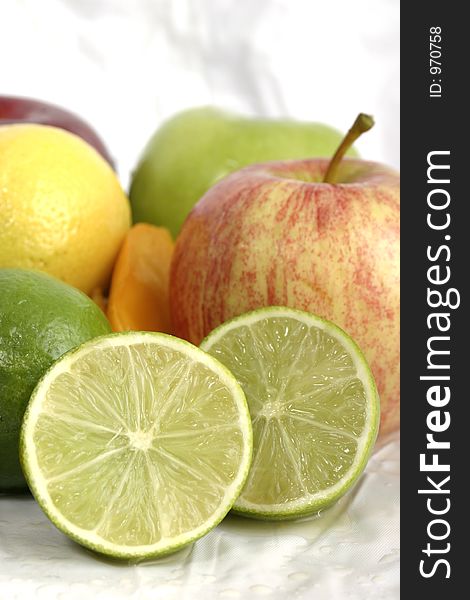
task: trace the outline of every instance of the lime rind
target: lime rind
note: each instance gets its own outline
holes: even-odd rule
[[[281,520],[299,518],[313,514],[330,506],[351,488],[364,470],[377,438],[380,416],[380,402],[375,382],[363,353],[353,339],[338,326],[318,316],[297,309],[275,306],[258,309],[231,319],[214,329],[202,342],[200,347],[208,352],[230,332],[241,327],[249,327],[263,320],[275,318],[292,318],[310,327],[316,327],[338,340],[349,354],[356,370],[357,378],[363,383],[366,400],[366,418],[362,434],[358,437],[355,457],[347,472],[337,483],[325,489],[288,502],[264,504],[251,502],[244,498],[243,490],[232,508],[233,512],[249,517],[273,520]],[[248,404],[250,399],[247,393]]]
[[[59,360],[55,362],[38,383],[32,395],[24,417],[20,435],[20,458],[23,470],[32,493],[47,516],[56,527],[76,542],[97,552],[117,558],[138,559],[162,556],[173,552],[198,539],[210,531],[225,517],[242,489],[248,475],[252,457],[252,431],[250,415],[243,391],[229,370],[217,360],[188,342],[166,334],[146,332],[128,332],[102,336],[89,341],[63,355]],[[243,438],[243,451],[239,461],[238,469],[230,485],[226,488],[217,508],[209,518],[191,530],[170,538],[161,538],[157,543],[130,546],[111,542],[94,532],[75,525],[56,507],[48,491],[47,482],[42,473],[33,439],[34,430],[42,411],[47,391],[60,374],[67,373],[72,365],[87,354],[101,348],[131,345],[131,343],[154,344],[180,352],[190,359],[207,367],[217,375],[230,392],[238,410],[238,426]]]

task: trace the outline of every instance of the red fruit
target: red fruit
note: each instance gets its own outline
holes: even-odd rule
[[[42,101],[29,98],[9,96],[0,96],[0,125],[25,122],[49,125],[64,129],[82,138],[97,150],[107,161],[114,169],[114,162],[103,142],[95,131],[85,122],[80,117],[69,111],[52,104]]]
[[[206,193],[189,214],[177,240],[171,268],[170,301],[174,334],[197,344],[214,328],[228,319],[255,308],[272,305],[287,306],[309,311],[335,322],[352,336],[363,350],[377,381],[381,402],[381,430],[383,435],[399,427],[399,179],[395,172],[379,164],[356,160],[343,160],[338,170],[337,184],[323,183],[328,163],[324,158],[300,161],[273,162],[247,167],[223,179]]]

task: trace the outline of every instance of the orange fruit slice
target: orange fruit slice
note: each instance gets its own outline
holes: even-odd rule
[[[170,266],[174,245],[171,235],[167,229],[139,222],[128,231],[114,266],[107,309],[107,316],[114,331],[141,330],[171,333],[168,291]]]

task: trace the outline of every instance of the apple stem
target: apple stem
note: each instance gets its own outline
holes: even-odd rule
[[[347,133],[336,151],[329,164],[323,182],[332,184],[335,183],[339,164],[346,153],[355,141],[365,132],[372,128],[374,124],[374,120],[372,116],[360,113]]]

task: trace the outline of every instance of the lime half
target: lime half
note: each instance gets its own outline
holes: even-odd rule
[[[314,513],[333,503],[347,491],[363,471],[377,435],[379,419],[379,401],[373,377],[364,357],[355,342],[334,324],[308,313],[284,307],[269,307],[250,312],[225,323],[217,328],[202,342],[201,347],[219,360],[231,370],[245,391],[252,419],[254,444],[253,463],[245,486],[233,507],[235,511],[249,516],[274,519],[293,518]]]
[[[22,424],[20,454],[24,471],[31,490],[45,513],[58,528],[82,545],[107,555],[125,558],[141,558],[165,554],[178,549],[208,532],[226,515],[240,491],[248,474],[252,450],[251,422],[244,394],[232,374],[214,358],[188,343],[165,334],[133,332],[105,336],[89,341],[65,355],[51,367],[34,390]]]

